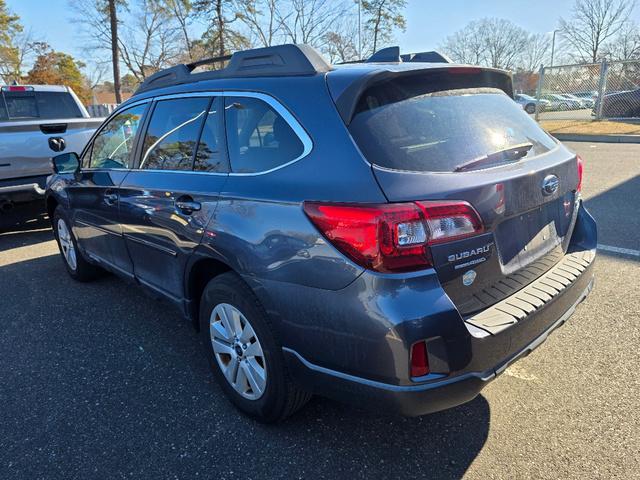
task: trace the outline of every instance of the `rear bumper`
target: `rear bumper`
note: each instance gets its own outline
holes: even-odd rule
[[[508,355],[498,359],[494,365],[481,371],[472,371],[450,378],[438,379],[415,385],[393,385],[354,376],[312,364],[295,351],[285,348],[283,350],[291,375],[304,388],[315,393],[331,397],[341,401],[363,407],[409,416],[418,416],[457,406],[475,398],[486,385],[515,361],[527,355],[544,342],[555,329],[564,324],[590,292],[594,284],[592,262],[584,273],[573,282],[562,295],[551,304],[526,317],[519,329],[513,326],[503,332],[510,335],[510,339],[515,342],[522,336],[522,332],[534,330],[544,325],[538,335],[512,350]],[[497,343],[502,345],[504,340],[493,337],[485,339],[485,348]]]
[[[593,285],[597,233],[595,221],[581,205],[568,252],[558,264],[526,287],[474,317],[463,319],[440,286],[434,274],[427,272],[420,276],[396,278],[366,273],[350,286],[338,291],[310,290],[277,282],[257,292],[269,290],[269,297],[262,297],[274,319],[284,346],[283,352],[293,379],[304,389],[345,402],[410,416],[424,414],[452,407],[473,399],[485,385],[518,359],[532,351],[571,316],[577,306],[589,293]],[[409,379],[409,351],[412,343],[427,338],[430,375],[413,380]]]
[[[44,197],[47,175],[42,176],[28,177],[25,178],[0,180],[0,200],[15,202],[26,202]]]

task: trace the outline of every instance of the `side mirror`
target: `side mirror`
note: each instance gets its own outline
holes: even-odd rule
[[[74,152],[67,152],[53,157],[52,162],[53,171],[58,174],[63,173],[69,173],[78,172],[80,169],[80,163],[78,155]]]

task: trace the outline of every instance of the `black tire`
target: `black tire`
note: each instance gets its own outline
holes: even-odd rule
[[[536,108],[534,104],[530,103],[525,106],[525,111],[529,114],[534,114],[536,110]]]
[[[91,281],[105,272],[99,267],[88,262],[78,248],[77,242],[71,228],[71,224],[65,211],[61,206],[57,206],[53,215],[52,224],[54,235],[58,245],[63,263],[69,274],[73,279],[82,282]],[[75,253],[75,267],[66,257],[60,237],[59,230],[60,226],[59,222],[64,222],[66,228],[69,236],[69,240],[72,242]]]
[[[286,370],[280,343],[275,335],[267,314],[258,299],[245,282],[235,273],[229,272],[217,276],[208,283],[202,295],[200,306],[200,329],[207,357],[214,376],[222,389],[233,404],[244,413],[264,423],[272,423],[281,421],[294,413],[307,403],[312,395],[299,389],[290,379]],[[253,329],[261,347],[266,365],[266,385],[261,396],[254,400],[243,397],[227,380],[215,356],[211,340],[210,321],[214,308],[221,304],[227,304],[233,306],[242,313]]]

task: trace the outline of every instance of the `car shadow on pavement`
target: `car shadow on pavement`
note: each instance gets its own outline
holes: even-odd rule
[[[598,225],[598,243],[611,246],[636,250],[640,250],[640,215],[638,215],[638,206],[640,202],[640,174],[632,178],[585,200],[585,206],[595,219]],[[600,250],[599,254],[607,254],[606,250]],[[640,261],[638,257],[628,257]]]
[[[58,255],[38,256],[40,246],[33,244],[33,258],[0,267],[0,291],[4,292],[0,317],[0,386],[0,478],[267,478],[461,478],[486,443],[490,425],[490,406],[483,396],[453,409],[413,419],[372,413],[316,397],[302,410],[280,425],[262,425],[242,415],[233,408],[213,379],[198,336],[189,322],[164,303],[149,298],[140,290],[110,275],[88,284],[70,280]]]
[[[50,223],[42,201],[15,205],[11,210],[0,212],[0,251],[5,251],[12,248],[34,244],[54,239]]]

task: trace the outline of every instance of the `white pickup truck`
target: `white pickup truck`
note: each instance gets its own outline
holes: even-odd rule
[[[0,86],[0,214],[12,207],[14,203],[32,200],[43,196],[46,177],[52,173],[51,158],[60,152],[67,151],[81,152],[94,131],[103,122],[103,118],[91,118],[78,98],[70,88],[62,86],[29,85]]]

